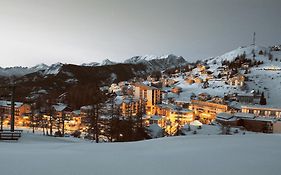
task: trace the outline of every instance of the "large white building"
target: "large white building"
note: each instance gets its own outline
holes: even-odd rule
[[[146,108],[146,112],[147,114],[151,114],[154,111],[155,105],[160,104],[162,101],[162,97],[160,89],[154,88],[156,87],[148,86],[144,84],[137,83],[136,85],[135,83],[134,94],[134,98],[138,99],[142,101]]]

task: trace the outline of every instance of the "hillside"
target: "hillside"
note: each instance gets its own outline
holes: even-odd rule
[[[56,98],[61,94],[75,90],[73,89],[78,89],[81,91],[80,96],[83,96],[83,93],[89,91],[89,88],[93,89],[97,89],[97,87],[107,85],[112,83],[131,79],[135,77],[141,77],[147,75],[147,71],[145,66],[141,64],[133,65],[135,64],[119,64],[93,67],[85,66],[69,65],[65,64],[63,65],[57,64],[50,67],[54,69],[49,69],[44,71],[32,73],[15,79],[16,87],[16,99],[24,101],[24,97],[28,97],[30,99],[35,99],[39,97],[48,95],[49,97]],[[6,82],[10,80],[7,78]]]
[[[254,89],[255,90],[260,92],[264,92],[267,99],[268,104],[275,106],[280,106],[281,93],[279,93],[281,89],[281,51],[277,50],[275,51],[269,48],[258,46],[249,45],[251,46],[240,47],[236,49],[226,53],[220,56],[209,59],[204,60],[203,63],[207,65],[208,69],[207,70],[212,72],[212,75],[215,77],[208,81],[208,87],[203,89],[203,84],[201,83],[188,84],[182,77],[177,77],[178,86],[182,87],[183,91],[179,97],[177,97],[177,100],[189,101],[190,95],[193,93],[197,95],[200,93],[204,92],[214,96],[224,96],[224,94],[235,93],[248,93]],[[245,55],[245,58],[249,60],[253,63],[258,62],[263,63],[258,65],[254,65],[253,67],[249,67],[247,73],[239,66],[239,73],[247,77],[244,88],[242,89],[226,84],[225,81],[217,76],[223,72],[219,69],[223,67],[229,68],[223,65],[225,61],[231,62],[235,62],[237,56]],[[194,76],[198,76],[204,80],[207,76],[205,75],[201,75],[199,68],[195,68],[189,73]],[[253,51],[255,54],[255,59],[253,56]]]

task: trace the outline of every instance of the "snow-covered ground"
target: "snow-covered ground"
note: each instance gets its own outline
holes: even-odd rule
[[[216,136],[182,136],[127,143],[102,143],[98,144],[89,142],[82,142],[68,138],[54,138],[24,133],[21,139],[17,142],[0,142],[0,164],[1,174],[10,175],[51,175],[49,174],[70,175],[96,174],[103,175],[116,174],[125,175],[149,175],[162,174],[160,175],[181,174],[231,175],[244,174],[258,175],[271,174],[280,174],[281,170],[280,164],[281,158],[281,135],[272,135],[258,134],[227,136],[218,135]]]

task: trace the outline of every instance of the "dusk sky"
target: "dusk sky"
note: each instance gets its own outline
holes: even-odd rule
[[[162,55],[171,53],[182,56],[189,61],[220,55],[237,47],[250,44],[252,40],[253,31],[257,33],[257,45],[267,46],[281,43],[281,0],[275,0],[23,0],[0,0],[0,66],[31,66],[41,63],[51,64],[57,62],[79,64],[93,62],[100,62],[105,59],[116,61],[121,61],[136,55]]]

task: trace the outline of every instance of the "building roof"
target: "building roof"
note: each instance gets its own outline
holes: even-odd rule
[[[5,107],[11,107],[11,101],[1,100],[0,101],[0,106]],[[22,106],[24,104],[21,102],[15,102],[15,107],[17,108]]]
[[[202,126],[203,125],[200,121],[196,120],[195,120],[191,122],[190,125],[195,126]]]
[[[253,118],[251,119],[255,118],[255,115],[254,114],[246,113],[242,113],[238,112],[240,113],[234,113],[233,115],[237,118]]]
[[[139,87],[145,90],[154,90],[158,88],[155,87],[146,85],[142,83],[135,83],[135,86],[138,87]]]
[[[251,108],[256,109],[256,108],[268,110],[276,110],[280,111],[281,109],[281,107],[280,106],[266,105],[262,105],[256,104],[254,105],[244,105],[240,107],[245,108]]]
[[[65,104],[59,103],[55,105],[53,105],[53,108],[56,110],[54,111],[60,112],[64,111],[67,107],[67,105]]]
[[[154,120],[157,121],[162,119],[162,117],[157,115],[152,115],[154,116],[151,116],[150,120]]]
[[[81,114],[81,110],[76,110],[72,112],[76,115],[80,115]]]
[[[217,118],[221,119],[228,120],[234,117],[233,114],[224,112],[217,114]]]

